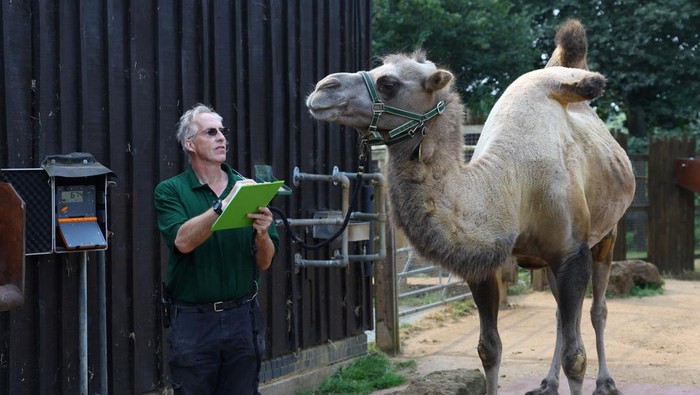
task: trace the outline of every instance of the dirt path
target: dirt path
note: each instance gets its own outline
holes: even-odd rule
[[[621,391],[629,395],[674,394],[700,394],[700,281],[665,280],[665,295],[641,298],[612,299],[608,301],[608,321],[606,333],[606,347],[608,366]],[[555,333],[555,307],[553,297],[547,292],[535,292],[510,298],[510,308],[502,309],[499,315],[499,328],[503,344],[500,386],[502,394],[521,394],[537,386],[547,372],[553,349]],[[402,335],[402,358],[418,360],[418,374],[422,376],[433,371],[463,368],[482,369],[476,351],[479,329],[477,313],[455,321],[426,323],[429,328],[407,336]],[[594,334],[588,313],[592,300],[585,299],[582,323],[582,334],[588,356],[588,366],[583,393],[592,393],[595,386],[595,375],[598,369]],[[560,391],[568,394],[568,386],[562,372]],[[421,322],[424,326],[429,318],[424,318]]]

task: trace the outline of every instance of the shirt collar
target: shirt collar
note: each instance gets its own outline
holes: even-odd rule
[[[200,183],[194,171],[189,165],[185,173],[185,177],[190,188],[194,190],[196,189],[203,188],[208,185]],[[229,177],[229,181],[228,185],[231,186],[242,177],[235,174],[230,166],[226,163],[222,163],[221,168],[223,170],[227,173]]]

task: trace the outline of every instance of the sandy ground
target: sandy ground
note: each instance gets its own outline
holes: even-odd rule
[[[625,394],[644,395],[700,394],[700,281],[683,281],[666,279],[664,295],[640,298],[635,297],[608,300],[608,320],[606,332],[606,347],[608,366],[620,390]],[[555,304],[550,292],[534,292],[509,298],[509,305],[499,312],[499,329],[503,344],[503,355],[499,382],[501,394],[521,394],[538,386],[548,369],[555,340]],[[413,333],[402,332],[402,352],[398,359],[414,359],[418,361],[417,374],[422,376],[433,371],[464,368],[482,369],[476,352],[479,330],[477,313],[454,320],[439,321],[434,313],[425,316],[415,326],[426,327]],[[584,314],[582,320],[582,333],[588,357],[588,365],[583,393],[593,393],[598,366],[594,334],[588,313],[591,301],[588,297],[584,302]],[[570,393],[563,372],[560,377],[560,393]],[[376,394],[394,392],[396,388]]]

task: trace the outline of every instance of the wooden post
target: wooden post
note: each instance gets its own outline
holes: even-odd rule
[[[375,293],[375,328],[376,344],[379,349],[388,354],[395,355],[400,352],[400,344],[398,310],[397,283],[397,275],[395,261],[395,247],[394,230],[387,223],[386,228],[386,260],[375,262],[375,275],[374,279]]]
[[[613,247],[613,260],[618,261],[626,259],[626,237],[627,225],[626,227],[627,211],[617,224],[617,238]],[[627,135],[614,128],[611,133],[615,139],[626,152],[627,150]]]
[[[676,137],[652,138],[649,147],[649,252],[650,261],[655,265],[661,273],[679,274],[685,271],[694,271],[694,194],[690,191],[675,184],[674,164],[677,158],[687,157],[693,154],[695,150],[695,137],[685,136],[681,138]]]
[[[531,286],[533,290],[538,291],[544,291],[548,286],[548,282],[546,272],[547,268],[542,268],[544,269],[539,269],[531,270]]]

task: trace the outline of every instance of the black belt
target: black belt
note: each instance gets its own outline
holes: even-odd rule
[[[208,312],[220,312],[245,305],[253,300],[256,294],[251,295],[247,295],[241,298],[235,300],[212,302],[214,303],[193,304],[174,301],[173,306],[180,312],[197,312],[201,313]]]

